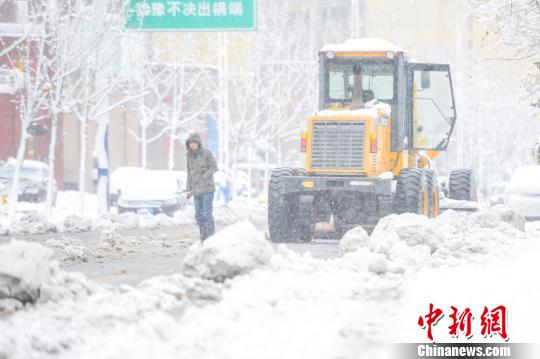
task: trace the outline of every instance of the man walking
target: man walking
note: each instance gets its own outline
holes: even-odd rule
[[[213,215],[213,203],[215,188],[213,176],[217,169],[217,165],[212,153],[208,150],[203,148],[200,136],[196,133],[190,135],[186,141],[187,161],[187,184],[186,189],[188,198],[194,196],[195,216],[200,232],[200,237],[203,241],[210,236],[215,233],[215,227]]]

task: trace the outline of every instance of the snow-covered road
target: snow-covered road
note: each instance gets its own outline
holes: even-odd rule
[[[13,244],[2,248],[5,253],[21,253],[17,258],[32,258],[33,266],[18,265],[22,279],[51,266],[41,280],[13,288],[27,296],[33,293],[38,301],[3,317],[0,325],[0,357],[17,358],[179,358],[335,358],[384,358],[386,344],[393,342],[426,342],[426,333],[417,324],[418,316],[426,314],[430,303],[447,310],[453,305],[462,309],[469,306],[476,315],[485,306],[505,305],[509,312],[508,330],[511,342],[535,342],[540,334],[534,323],[540,320],[536,305],[540,297],[540,284],[532,278],[539,272],[540,224],[528,224],[525,232],[519,217],[499,209],[470,214],[447,212],[437,219],[409,215],[393,216],[383,219],[371,237],[359,228],[349,232],[340,244],[340,249],[324,243],[319,244],[321,252],[336,251],[331,258],[319,258],[303,251],[304,247],[273,246],[265,240],[263,233],[247,221],[227,227],[202,245],[196,243],[191,246],[177,274],[153,277],[133,286],[102,286],[82,276],[58,270],[39,249]],[[451,341],[446,322],[434,328],[437,341]],[[500,341],[498,335],[484,340],[476,330],[474,341]],[[4,308],[19,309],[21,304],[3,301]]]

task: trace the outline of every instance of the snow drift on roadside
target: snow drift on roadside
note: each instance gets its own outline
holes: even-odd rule
[[[202,243],[198,242],[192,246],[184,259],[183,270],[184,274],[191,276],[196,276],[217,281],[223,281],[234,276],[244,274],[255,268],[262,266],[268,263],[274,252],[274,250],[270,243],[265,239],[264,234],[256,229],[253,224],[247,221],[243,221],[225,228],[209,238]]]
[[[355,228],[345,234],[340,243],[340,247],[344,252],[357,250],[363,248],[375,253],[380,253],[393,262],[406,268],[410,266],[432,266],[460,264],[482,259],[483,255],[502,255],[515,241],[526,238],[523,218],[515,212],[505,207],[499,207],[488,210],[481,210],[471,214],[449,210],[432,219],[422,216],[411,214],[391,215],[380,220],[370,237],[362,228]]]
[[[83,292],[89,293],[91,286],[82,275],[60,271],[57,263],[49,261],[53,251],[37,244],[13,240],[8,244],[0,247],[0,311],[11,311],[19,308],[26,303],[45,302],[51,300],[55,301],[66,297],[70,298]]]
[[[341,257],[323,260],[296,253],[281,245],[274,250],[247,221],[230,227],[192,248],[184,266],[185,274],[154,278],[135,287],[100,287],[86,298],[66,298],[57,305],[46,303],[27,307],[0,321],[0,332],[8,334],[0,340],[0,354],[12,358],[94,358],[117,357],[144,358],[281,358],[381,358],[381,348],[388,339],[405,304],[414,302],[409,297],[428,300],[434,279],[444,282],[444,278],[459,270],[466,273],[472,261],[484,264],[496,262],[494,277],[505,271],[518,254],[509,249],[518,248],[525,252],[535,240],[505,221],[495,210],[470,215],[449,211],[436,220],[411,215],[391,216],[382,221],[371,237],[357,229],[348,233],[341,246],[347,252]],[[403,323],[404,330],[422,333],[415,321],[427,308],[420,304],[408,308],[416,318]],[[474,285],[461,282],[461,286],[471,290],[464,298],[474,297]],[[527,277],[532,269],[528,266],[512,275]],[[530,282],[526,290],[537,294],[539,284]],[[418,273],[429,280],[411,286]],[[526,296],[524,287],[516,286],[514,295]],[[461,288],[447,288],[457,292]],[[490,301],[500,300],[494,295]],[[518,335],[511,338],[519,342]]]

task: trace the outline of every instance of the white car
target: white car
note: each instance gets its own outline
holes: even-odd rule
[[[111,173],[109,191],[110,189],[110,201],[113,206],[116,206],[118,199],[120,193],[125,186],[129,186],[130,180],[137,177],[145,172],[144,168],[138,167],[118,167]]]
[[[505,199],[506,204],[524,216],[528,220],[540,220],[540,166],[525,166],[517,169],[513,174],[506,188]]]
[[[117,203],[118,213],[131,212],[138,212],[142,210],[146,210],[152,214],[164,213],[172,216],[176,210],[185,208],[187,202],[186,195],[183,191],[185,186],[179,174],[173,171],[159,170],[144,170],[124,183],[120,191]]]

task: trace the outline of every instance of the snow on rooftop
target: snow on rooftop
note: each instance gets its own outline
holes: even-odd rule
[[[357,39],[349,39],[344,42],[346,43],[338,44],[329,44],[324,46],[320,51],[324,52],[328,51],[341,52],[403,52],[402,48],[394,44],[382,39],[378,38],[361,38]]]

